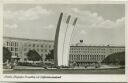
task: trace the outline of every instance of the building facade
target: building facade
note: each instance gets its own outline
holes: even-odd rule
[[[70,63],[74,63],[74,62],[78,64],[76,65],[82,66],[86,66],[84,65],[95,63],[99,63],[103,61],[107,56],[114,53],[123,52],[125,51],[125,47],[123,46],[108,46],[110,45],[104,46],[87,46],[82,42],[78,43],[76,45],[72,46],[70,46],[70,50],[69,61]]]
[[[79,41],[81,42],[74,45],[72,45],[70,46],[69,59],[69,64],[74,62],[81,66],[83,66],[87,64],[101,62],[103,60],[109,55],[114,53],[123,52],[125,51],[125,47],[123,46],[108,46],[110,45],[106,46],[87,46],[87,45],[82,42],[84,41]],[[54,48],[54,41],[48,40],[38,40],[32,39],[16,38],[8,37],[4,37],[3,40],[3,46],[7,48],[9,49],[7,50],[10,50],[12,54],[12,58],[15,57],[13,58],[17,57],[20,58],[20,61],[23,62],[27,59],[27,56],[26,56],[29,51],[29,50],[33,50],[33,49],[37,51],[40,56],[42,56],[43,61],[45,61],[45,59],[46,55],[51,51],[49,50],[53,50]]]
[[[50,51],[51,50],[53,49],[53,41],[49,40],[39,40],[31,39],[17,38],[8,37],[4,37],[3,40],[3,46],[7,48],[9,49],[7,50],[10,50],[12,54],[12,58],[18,57],[19,59],[20,57],[20,61],[23,62],[27,59],[27,56],[26,56],[30,49],[31,50],[36,50],[36,53],[37,51],[39,55],[42,56],[43,62],[45,59],[45,57]]]

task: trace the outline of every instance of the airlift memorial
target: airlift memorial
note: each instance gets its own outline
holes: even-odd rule
[[[73,28],[74,28],[77,21],[77,19],[76,17],[73,23],[73,25],[69,24],[71,18],[70,14],[68,17],[66,21],[66,26],[64,27],[60,26],[63,24],[61,23],[63,18],[63,13],[61,13],[59,19],[57,26],[55,37],[54,46],[54,53],[55,65],[58,66],[68,66],[69,64],[69,57],[70,43],[71,38],[73,30]]]

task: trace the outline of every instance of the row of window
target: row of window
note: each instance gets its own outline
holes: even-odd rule
[[[118,48],[116,49],[110,49],[110,51],[121,51],[125,49],[121,48],[123,49],[119,48],[121,49]]]
[[[105,55],[70,55],[70,59],[73,60],[103,60],[105,57]]]
[[[123,50],[111,50],[109,51],[113,53],[114,52],[123,52],[125,50],[121,49]]]
[[[45,52],[49,52],[49,49],[34,49],[37,51]],[[29,48],[24,48],[24,51],[34,50],[31,48],[27,49]]]
[[[7,47],[8,50],[13,51],[18,51],[18,48],[12,47]]]
[[[74,51],[75,50],[83,50],[96,51],[105,51],[107,49],[103,48],[98,48],[100,49],[96,48],[86,48],[88,47],[81,48],[77,48],[73,47],[75,48],[72,47],[69,49]],[[124,50],[124,48],[112,48],[114,49],[110,48],[106,48],[112,50]]]
[[[12,56],[17,56],[18,58],[18,53],[16,53],[12,52]]]
[[[53,48],[53,45],[49,44],[45,45],[40,44],[42,45],[36,44],[27,44],[29,45],[25,44],[24,43],[25,48],[26,46],[31,47],[39,47],[43,48],[41,47],[48,48]]]
[[[104,48],[87,48],[89,47],[79,48],[71,47],[71,50],[102,50],[102,51],[106,49]]]
[[[70,53],[105,53],[105,51],[82,51],[78,50],[80,51],[74,51],[76,50],[72,51],[74,50],[70,51]]]
[[[7,46],[18,46],[18,42],[6,42]]]
[[[78,60],[85,61],[100,61],[104,59],[105,58],[81,58],[83,59],[79,58],[71,58],[70,60],[74,61],[72,60],[76,61],[80,61]]]
[[[105,55],[70,55],[70,57],[105,57]]]

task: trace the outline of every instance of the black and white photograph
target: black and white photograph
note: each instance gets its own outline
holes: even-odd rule
[[[3,7],[3,48],[2,46],[3,52],[3,74],[76,74],[74,75],[80,74],[84,75],[89,74],[96,74],[94,75],[101,74],[111,74],[124,75],[125,73],[125,15],[125,4],[21,4],[15,3],[13,4],[4,4]]]

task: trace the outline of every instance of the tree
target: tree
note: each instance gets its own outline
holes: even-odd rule
[[[50,53],[47,54],[45,59],[48,60],[54,59],[54,50],[50,50]]]
[[[103,63],[110,64],[113,63],[111,64],[116,64],[125,65],[125,52],[117,52],[119,53],[114,53],[107,56],[102,62]]]
[[[11,59],[12,53],[5,47],[3,47],[3,63],[7,61],[8,59],[10,63]]]
[[[35,60],[36,61],[42,60],[42,57],[34,50],[29,50],[29,52],[27,54],[27,59],[31,61],[33,61],[33,64]]]

